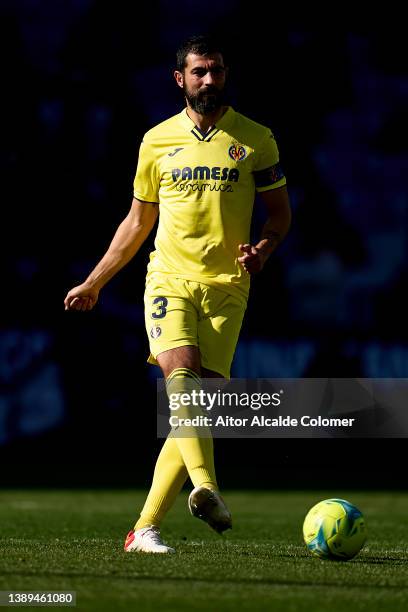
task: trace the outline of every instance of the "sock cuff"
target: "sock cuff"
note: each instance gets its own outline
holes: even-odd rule
[[[166,380],[166,385],[169,385],[171,381],[177,378],[189,378],[193,380],[198,384],[201,384],[201,379],[199,375],[193,370],[189,368],[182,367],[178,368],[175,368],[169,375]]]

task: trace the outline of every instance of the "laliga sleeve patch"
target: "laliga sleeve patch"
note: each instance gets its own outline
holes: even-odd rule
[[[279,181],[284,178],[284,174],[282,169],[279,163],[265,169],[253,172],[255,181],[255,184],[257,188],[265,187],[273,184]]]

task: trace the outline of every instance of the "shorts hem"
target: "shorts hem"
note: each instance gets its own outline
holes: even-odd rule
[[[148,363],[154,365],[159,365],[157,361],[157,356],[166,351],[184,346],[194,346],[198,347],[198,344],[196,343],[184,341],[181,341],[177,342],[173,342],[170,347],[165,348],[161,348],[158,352],[154,353],[150,352],[150,354],[147,360]]]
[[[225,369],[225,367],[219,366],[219,367],[204,360],[202,361],[201,362],[201,367],[219,374],[224,378],[228,380],[230,379],[230,369]]]

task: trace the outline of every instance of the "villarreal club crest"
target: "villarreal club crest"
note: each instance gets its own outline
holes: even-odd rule
[[[228,151],[230,157],[236,162],[241,161],[245,159],[247,155],[247,152],[244,146],[240,144],[236,143],[236,144],[231,145]]]

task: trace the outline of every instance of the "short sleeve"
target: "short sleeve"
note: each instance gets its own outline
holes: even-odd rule
[[[136,174],[134,181],[134,197],[141,201],[154,202],[159,203],[159,190],[160,180],[153,148],[150,144],[143,141],[140,146],[138,164]]]
[[[279,154],[276,141],[272,133],[268,130],[267,135],[260,144],[258,152],[255,157],[255,161],[253,169],[253,173],[255,182],[256,190],[261,192],[280,187],[286,184],[286,179],[279,162]]]

